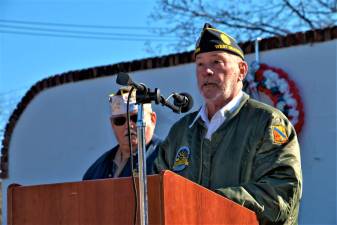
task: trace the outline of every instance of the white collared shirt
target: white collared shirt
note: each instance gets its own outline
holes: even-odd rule
[[[204,103],[199,112],[189,127],[191,128],[199,117],[204,121],[207,128],[207,132],[205,138],[209,139],[210,141],[212,135],[223,123],[226,119],[226,112],[233,112],[238,107],[241,100],[243,96],[243,92],[241,90],[238,95],[232,99],[229,103],[224,106],[214,114],[210,121],[208,118],[208,116],[206,104],[205,105]]]

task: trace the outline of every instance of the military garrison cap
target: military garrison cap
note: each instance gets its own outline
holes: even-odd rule
[[[197,42],[195,50],[195,55],[206,52],[219,51],[223,51],[236,55],[240,57],[244,60],[244,55],[242,50],[236,42],[235,39],[223,32],[214,28],[210,24],[206,23],[204,26],[203,30]]]
[[[110,94],[109,96],[109,100],[111,111],[111,116],[116,116],[124,114],[128,113],[127,112],[127,99],[132,87],[130,86],[123,86],[118,90],[116,94]],[[136,104],[136,89],[134,89],[131,94],[130,98],[129,107],[129,112],[132,112],[137,111],[138,108]],[[144,110],[151,111],[152,111],[152,108],[150,103],[146,104],[144,104]]]
[[[111,110],[111,116],[114,116],[124,114],[127,112],[127,101],[130,90],[131,92],[131,87],[127,86],[120,88],[116,94],[113,94],[109,95],[109,99]],[[129,111],[132,112],[136,110],[137,110],[136,101],[136,90],[133,90],[133,91],[130,97]]]

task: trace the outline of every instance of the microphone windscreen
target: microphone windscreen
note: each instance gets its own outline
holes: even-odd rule
[[[119,73],[118,73],[116,81],[117,84],[126,86],[130,84],[130,78],[128,74],[126,73],[121,72]]]
[[[179,93],[184,96],[188,99],[184,105],[182,106],[181,111],[183,113],[188,112],[193,106],[193,99],[191,95],[187,93]]]

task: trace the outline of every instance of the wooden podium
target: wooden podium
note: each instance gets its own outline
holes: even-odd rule
[[[134,200],[134,194],[132,190],[132,182],[131,178],[119,178],[117,179],[108,179],[67,183],[53,184],[30,186],[11,185],[8,189],[8,215],[7,220],[10,225],[114,225],[133,224]],[[258,225],[258,221],[256,217],[255,213],[213,192],[182,177],[170,171],[166,171],[159,175],[148,176],[149,222],[149,224],[159,224],[163,225],[174,224],[225,224],[248,225]]]

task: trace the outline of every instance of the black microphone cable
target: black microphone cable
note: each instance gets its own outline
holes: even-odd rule
[[[128,141],[130,152],[130,163],[131,169],[132,185],[134,196],[135,208],[134,206],[133,225],[136,225],[137,220],[138,202],[138,193],[136,187],[136,182],[134,174],[133,153],[131,141],[131,134],[130,121],[130,117],[129,106],[130,100],[132,93],[135,88],[133,87],[132,87],[128,95],[127,102],[127,119],[128,137]]]

